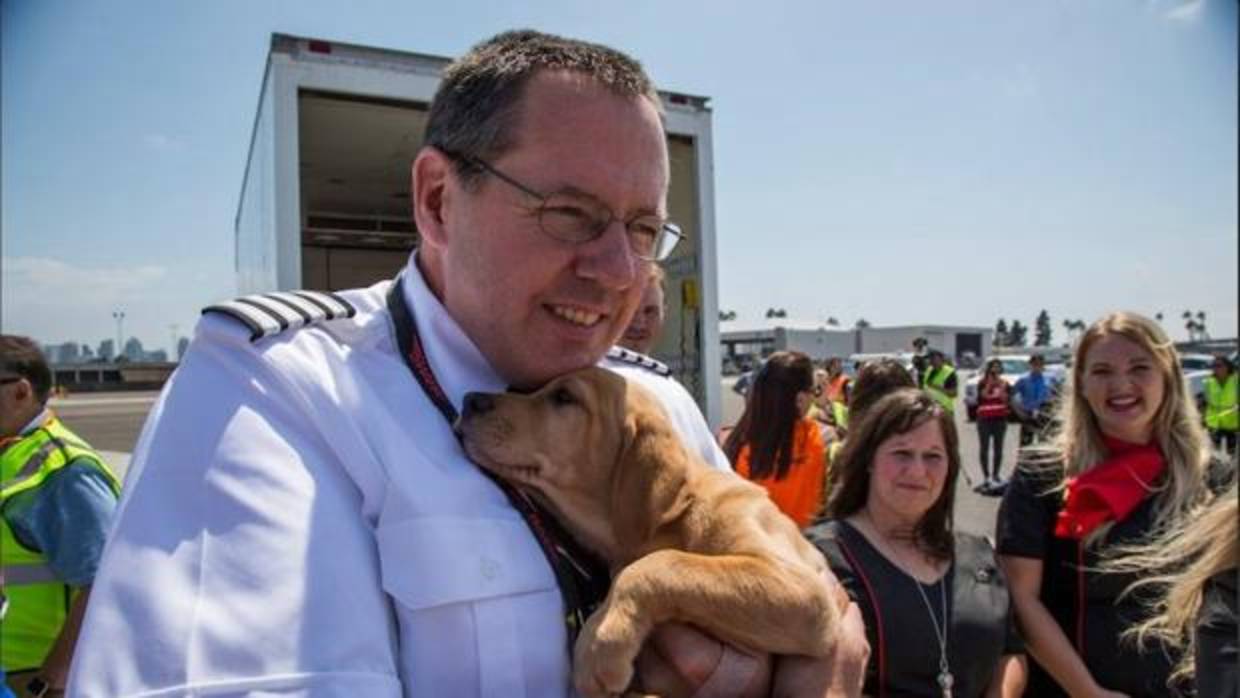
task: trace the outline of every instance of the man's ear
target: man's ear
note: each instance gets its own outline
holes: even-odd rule
[[[424,244],[437,247],[445,246],[447,241],[445,226],[446,209],[450,202],[449,189],[454,176],[452,160],[437,148],[427,146],[419,151],[411,167],[411,199],[414,219],[418,233]]]
[[[34,387],[30,381],[24,378],[16,382],[14,394],[16,399],[23,402],[27,400],[35,401]]]

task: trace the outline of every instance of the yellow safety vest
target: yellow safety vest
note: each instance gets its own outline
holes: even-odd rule
[[[842,402],[831,402],[832,410],[832,416],[836,425],[842,428],[847,428],[849,419],[849,410],[846,404]]]
[[[1216,377],[1212,375],[1207,377],[1204,381],[1204,391],[1206,399],[1206,412],[1205,417],[1207,428],[1213,431],[1235,431],[1240,430],[1240,414],[1237,403],[1237,374],[1233,372],[1228,378],[1226,382],[1220,385]]]
[[[931,368],[926,376],[924,390],[932,397],[943,406],[946,411],[950,414],[954,413],[954,399],[943,390],[947,381],[955,372],[954,367],[945,363],[939,370]]]
[[[56,578],[42,552],[26,548],[16,537],[5,519],[0,515],[0,573],[4,581],[4,592],[9,600],[9,609],[0,625],[0,666],[9,673],[41,667],[64,623],[74,591]],[[49,476],[75,460],[88,463],[104,475],[115,493],[119,494],[120,484],[116,476],[89,446],[52,415],[39,427],[0,452],[0,509],[15,495],[39,488]]]

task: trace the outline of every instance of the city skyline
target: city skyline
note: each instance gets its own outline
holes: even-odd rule
[[[117,352],[115,339],[110,337],[99,340],[96,344],[88,341],[72,340],[56,343],[40,342],[37,338],[33,338],[43,351],[46,360],[52,364],[72,364],[125,362],[178,362],[189,345],[190,338],[183,336],[176,337],[171,350],[163,348],[149,348],[136,336],[130,335],[121,345],[121,350]]]
[[[976,326],[996,330],[993,348],[1006,347],[1070,347],[1087,324],[1081,319],[1055,318],[1051,313],[1050,334],[1051,338],[1048,344],[1038,344],[1033,334],[1037,324],[1036,318],[1026,322],[1021,318],[1000,317],[996,324]],[[102,361],[105,353],[115,357],[116,340],[112,337],[106,337],[96,342],[69,339],[62,342],[47,342],[38,337],[32,337],[41,347],[50,363],[83,363],[89,360]],[[740,327],[748,328],[786,326],[815,326],[830,330],[846,330],[856,328],[856,323],[844,323],[833,317],[823,321],[806,321],[788,317],[785,309],[769,308],[758,323],[746,325],[745,318],[735,314],[725,320],[721,318],[721,331],[734,331]],[[175,333],[172,325],[171,343],[167,348],[154,344],[158,348],[148,349],[146,342],[136,335],[131,335],[124,341],[122,354],[130,361],[180,361],[192,337]],[[1236,335],[1217,335],[1209,332],[1208,317],[1201,319],[1202,311],[1185,310],[1177,313],[1152,312],[1148,314],[1165,327],[1169,335],[1175,335],[1166,325],[1184,323],[1186,336],[1176,340],[1190,342],[1206,340],[1236,340]],[[1021,335],[1026,341],[1022,344],[1005,344],[1003,334],[997,331],[1000,323],[1008,327],[1013,320],[1020,320],[1026,334]],[[77,354],[81,359],[67,360],[56,351],[71,345],[78,348]],[[136,349],[145,358],[133,359],[135,352],[128,349],[136,343]],[[856,321],[880,328],[884,325],[871,323],[859,316]]]

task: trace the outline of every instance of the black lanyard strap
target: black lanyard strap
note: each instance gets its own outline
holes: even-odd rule
[[[530,497],[485,469],[481,469],[503,492],[532,532],[555,575],[565,608],[565,619],[570,650],[585,621],[606,595],[610,582],[607,565],[587,551],[568,534],[559,523]],[[425,394],[451,427],[460,416],[433,373],[409,306],[403,292],[404,278],[402,273],[391,286],[386,298],[400,352],[412,374]]]

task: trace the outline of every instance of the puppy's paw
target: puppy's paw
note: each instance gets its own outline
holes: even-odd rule
[[[633,671],[631,664],[601,659],[595,655],[587,653],[576,660],[573,672],[574,685],[581,698],[612,698],[622,695],[628,687],[632,679]]]
[[[634,675],[634,661],[640,646],[622,627],[624,623],[606,622],[604,614],[598,612],[588,620],[575,645],[573,671],[575,688],[584,698],[609,698],[624,694]]]

